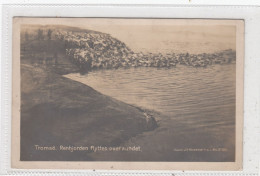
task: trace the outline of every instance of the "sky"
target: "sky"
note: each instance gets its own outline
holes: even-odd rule
[[[163,52],[161,53],[178,52],[182,53],[185,52],[194,53],[213,52],[221,50],[230,49],[236,49],[236,27],[233,25],[221,25],[193,24],[181,24],[177,23],[172,20],[167,20],[163,23],[158,20],[154,20],[148,21],[140,20],[140,23],[133,20],[129,20],[123,24],[121,19],[117,20],[108,20],[100,22],[94,22],[86,24],[82,23],[79,27],[95,30],[102,32],[112,34],[110,35],[122,41],[133,50],[136,52],[150,52],[154,53]]]

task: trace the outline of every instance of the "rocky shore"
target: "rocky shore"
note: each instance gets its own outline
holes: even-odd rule
[[[156,67],[158,68],[165,67],[169,68],[174,67],[179,64],[184,65],[195,67],[206,67],[210,65],[217,64],[228,64],[236,61],[236,55],[234,50],[226,50],[213,53],[190,54],[188,53],[168,53],[164,54],[160,53],[155,54],[153,53],[135,53],[130,49],[122,42],[114,38],[107,34],[100,34],[78,33],[63,32],[63,33],[58,32],[55,36],[57,39],[62,41],[65,43],[66,51],[66,55],[70,58],[71,62],[78,66],[82,71],[88,71],[98,69],[111,69],[135,67]]]
[[[76,66],[81,73],[88,72],[92,70],[105,69],[111,69],[135,67],[145,67],[168,68],[173,68],[179,65],[184,65],[194,67],[205,67],[216,64],[228,64],[236,62],[236,52],[231,49],[223,50],[212,53],[202,53],[198,54],[184,53],[152,53],[134,52],[124,43],[108,34],[95,31],[87,30],[76,28],[70,28],[62,26],[57,26],[50,28],[50,26],[35,26],[34,33],[33,31],[30,38],[22,38],[26,33],[21,35],[22,40],[28,47],[22,47],[21,53],[25,52],[34,58],[32,62],[36,63],[45,64],[51,63],[60,66],[64,63],[64,59],[60,59],[65,57],[69,59],[70,65]],[[37,33],[40,29],[47,34],[50,29],[52,34],[47,38],[38,39]],[[40,46],[39,43],[49,43],[45,46]],[[75,68],[69,68],[75,71]],[[69,63],[66,63],[68,68]],[[67,69],[66,73],[70,71]]]

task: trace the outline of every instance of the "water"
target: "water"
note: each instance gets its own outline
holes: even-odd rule
[[[134,155],[121,154],[116,155],[112,154],[107,157],[116,160],[124,158],[137,158],[150,161],[156,160],[183,161],[234,161],[235,157],[235,64],[227,65],[215,65],[204,68],[198,68],[183,66],[178,66],[170,69],[162,68],[138,68],[96,71],[83,75],[73,73],[65,76],[85,84],[106,95],[110,96],[126,103],[136,105],[136,106],[157,111],[163,114],[161,117],[155,116],[159,123],[159,128],[152,133],[145,133],[127,142],[126,145],[140,145],[145,151]],[[180,149],[190,148],[206,149],[217,148],[223,148],[227,150],[226,152],[196,152],[183,153],[177,152],[173,153],[173,149]],[[106,158],[104,154],[100,154],[101,160]]]
[[[165,69],[167,68],[137,68],[110,70],[104,70],[91,72],[86,75],[82,75],[75,73],[67,75],[65,76],[67,77],[88,85],[100,92],[129,104],[131,104],[148,109],[159,111],[169,116],[176,116],[185,118],[212,117],[211,119],[205,118],[205,120],[210,121],[217,118],[221,118],[223,123],[227,124],[234,123],[235,93],[235,64],[229,65],[215,65],[205,68],[196,68],[184,66],[177,66],[177,68]]]

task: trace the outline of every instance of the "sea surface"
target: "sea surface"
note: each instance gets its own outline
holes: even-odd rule
[[[80,82],[85,84],[106,95],[110,96],[126,103],[135,105],[147,109],[158,111],[169,116],[176,116],[184,118],[199,118],[201,125],[206,125],[201,121],[205,121],[207,125],[226,125],[234,124],[235,108],[235,64],[231,64],[227,65],[215,65],[204,68],[197,68],[185,66],[178,66],[175,68],[152,68],[148,67],[142,68],[137,68],[110,70],[101,70],[91,72],[85,75],[81,75],[77,73],[68,74],[66,77]],[[214,119],[218,120],[217,124]]]
[[[158,160],[173,161],[234,161],[235,157],[235,103],[236,99],[235,64],[230,64],[226,65],[214,65],[203,68],[197,68],[179,65],[175,68],[137,68],[93,71],[85,75],[81,75],[76,73],[65,75],[65,77],[78,81],[87,85],[104,94],[119,100],[142,108],[157,111],[163,116],[155,117],[159,124],[158,129],[151,133],[145,133],[127,142],[126,145],[139,145],[145,150],[141,153],[135,154],[110,155],[99,154],[100,160],[105,160],[109,158],[116,160],[127,158],[134,160],[146,160],[154,161]],[[187,148],[209,150],[205,152],[178,152],[179,149],[183,150]]]

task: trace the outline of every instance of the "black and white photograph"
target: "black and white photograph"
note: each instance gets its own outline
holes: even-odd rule
[[[14,21],[13,33],[17,34],[13,41],[16,53],[13,57],[15,72],[13,79],[17,86],[13,93],[15,111],[13,120],[17,127],[13,141],[19,162],[78,162],[82,163],[109,162],[124,163],[146,163],[178,163],[182,164],[203,163],[242,163],[242,132],[238,129],[241,125],[243,117],[239,112],[243,103],[241,92],[242,70],[238,70],[238,63],[243,63],[243,45],[240,41],[243,36],[239,32],[243,31],[243,20],[151,19],[105,18],[22,18],[16,17]],[[110,165],[110,170],[117,166]]]

